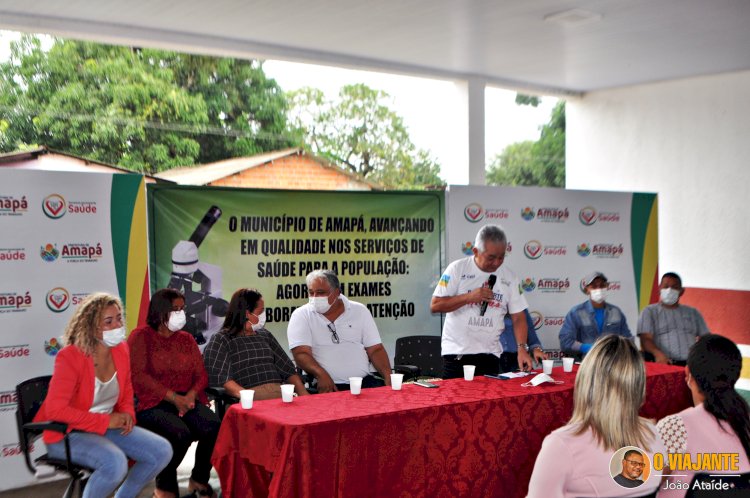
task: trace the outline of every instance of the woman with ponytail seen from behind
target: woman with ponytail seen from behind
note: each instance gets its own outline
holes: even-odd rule
[[[710,334],[702,337],[694,344],[689,352],[686,369],[686,381],[692,395],[695,406],[661,420],[657,425],[662,439],[669,453],[686,453],[695,461],[701,453],[723,453],[738,454],[738,469],[706,470],[710,474],[734,474],[750,472],[750,410],[747,403],[734,388],[740,375],[742,359],[739,349],[732,341],[722,336]],[[672,473],[680,476],[668,477],[661,487],[659,495],[673,498],[684,496],[696,472],[688,469],[672,469]]]

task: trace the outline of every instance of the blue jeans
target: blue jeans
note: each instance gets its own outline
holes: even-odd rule
[[[72,462],[93,470],[84,491],[83,498],[99,498],[109,496],[122,481],[122,484],[117,491],[114,498],[136,498],[140,492],[169,462],[172,457],[172,450],[168,441],[162,437],[140,427],[134,427],[129,435],[121,435],[121,429],[108,429],[104,435],[87,432],[73,432],[69,434],[71,457]],[[65,445],[63,441],[47,445],[48,456],[65,460]],[[128,473],[128,458],[136,462]]]

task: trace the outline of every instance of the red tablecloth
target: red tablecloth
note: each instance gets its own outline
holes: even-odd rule
[[[479,377],[472,382],[457,379],[441,381],[437,390],[406,384],[400,392],[389,388],[365,389],[359,397],[343,392],[296,398],[291,405],[274,400],[256,402],[250,411],[235,405],[228,410],[223,421],[212,459],[226,497],[353,498],[380,497],[452,497],[472,496],[521,497],[525,495],[535,460],[545,436],[565,423],[572,414],[574,373],[565,373],[558,366],[552,376],[565,384],[521,387],[531,377],[503,381]],[[641,412],[642,416],[657,419],[690,406],[690,395],[685,385],[683,368],[647,363],[647,400]]]

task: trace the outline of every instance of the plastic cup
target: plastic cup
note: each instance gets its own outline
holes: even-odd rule
[[[362,377],[349,377],[350,387],[350,391],[352,395],[359,395],[361,391],[362,381]]]
[[[554,362],[553,360],[542,360],[543,372],[544,374],[551,375]]]
[[[403,374],[397,373],[395,373],[390,375],[391,383],[392,390],[401,390],[402,386],[403,378]]]
[[[286,403],[290,403],[293,401],[294,389],[294,384],[282,384],[281,387],[282,401]]]
[[[246,390],[240,390],[240,403],[243,409],[251,409],[253,405],[254,390],[244,389]]]
[[[476,367],[473,365],[465,365],[463,366],[464,374],[464,379],[467,381],[472,381],[474,378],[475,371]]]
[[[564,357],[562,360],[563,364],[563,368],[564,372],[572,372],[574,363],[574,358],[570,357]]]

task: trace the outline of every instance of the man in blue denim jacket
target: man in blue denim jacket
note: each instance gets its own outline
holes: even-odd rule
[[[602,272],[593,272],[584,279],[585,290],[589,297],[587,301],[572,308],[568,313],[559,334],[560,348],[567,353],[579,353],[586,354],[600,336],[608,334],[616,334],[634,340],[627,325],[625,316],[619,308],[606,302],[608,280]]]

